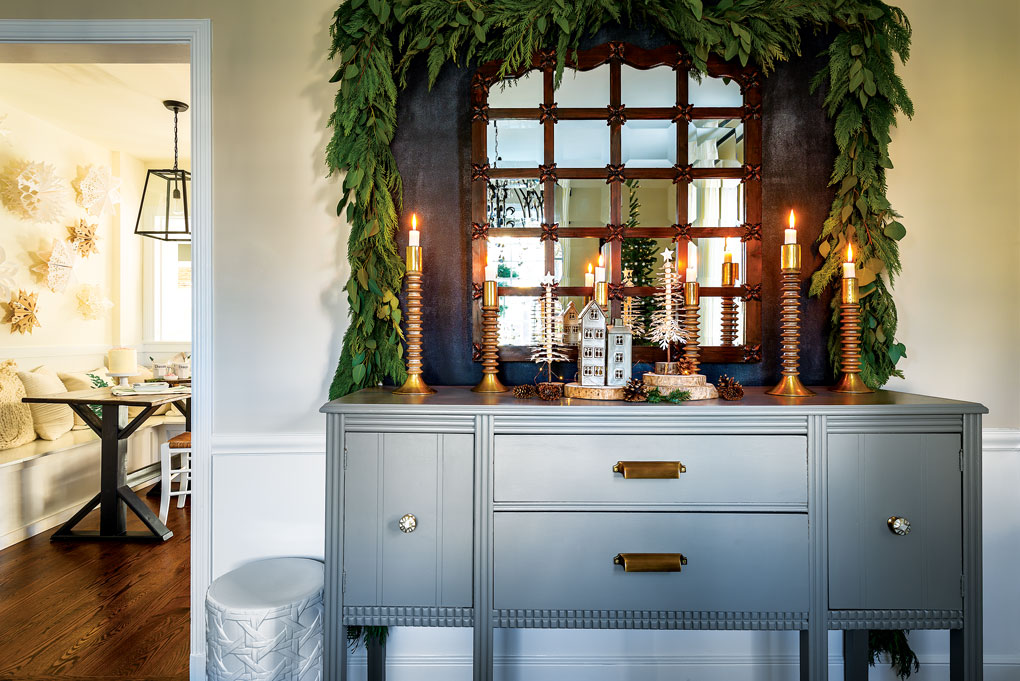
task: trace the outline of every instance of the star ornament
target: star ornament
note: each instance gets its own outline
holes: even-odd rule
[[[555,281],[552,273],[547,272],[545,276],[540,280],[541,285],[545,286],[549,286],[554,285]]]
[[[673,251],[667,248],[661,254],[664,260],[664,262],[668,262],[672,261],[673,257]]]
[[[67,240],[80,257],[85,258],[94,253],[98,254],[97,242],[99,238],[96,234],[97,225],[93,224],[88,224],[86,220],[82,219],[78,225],[74,225],[68,226],[69,235]]]
[[[43,262],[33,267],[33,271],[41,275],[43,282],[51,291],[56,293],[63,292],[66,288],[72,272],[74,263],[74,252],[70,244],[54,239],[50,253],[43,258]]]
[[[77,203],[86,210],[89,215],[98,218],[108,213],[113,213],[116,205],[120,203],[120,189],[121,180],[112,175],[110,168],[103,166],[89,166],[83,177],[74,184],[77,195]]]
[[[102,318],[113,306],[113,302],[103,296],[98,286],[86,284],[80,287],[76,294],[77,305],[79,313],[84,320],[97,320]]]
[[[9,311],[3,322],[11,324],[11,333],[32,333],[34,327],[41,327],[37,317],[37,293],[29,294],[23,290],[19,290],[17,294],[13,294],[10,301],[7,305]]]

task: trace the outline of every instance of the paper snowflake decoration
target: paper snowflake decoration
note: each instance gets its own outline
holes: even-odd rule
[[[98,253],[97,242],[99,238],[95,233],[98,225],[89,225],[86,220],[82,219],[78,225],[74,225],[68,226],[69,234],[67,240],[80,257],[85,258],[94,253]]]
[[[5,300],[9,298],[15,285],[14,280],[14,276],[16,269],[14,264],[6,262],[6,254],[3,248],[0,246],[0,299]]]
[[[7,305],[9,311],[3,322],[11,324],[11,332],[32,333],[34,327],[41,327],[37,315],[37,293],[28,294],[22,289],[16,294],[12,295],[10,301]]]
[[[78,288],[76,295],[78,310],[84,320],[97,320],[103,317],[113,306],[113,302],[104,296],[97,285],[84,284]]]
[[[74,252],[71,246],[65,242],[54,239],[49,253],[42,257],[43,262],[34,266],[33,271],[41,275],[44,284],[53,292],[63,292],[67,287],[74,264]]]
[[[24,219],[49,223],[58,221],[63,213],[63,201],[67,198],[68,188],[50,164],[40,162],[12,161],[0,177],[0,199],[9,210]]]
[[[120,204],[120,197],[119,188],[122,180],[113,176],[110,169],[104,166],[89,166],[83,177],[73,182],[77,195],[77,203],[86,210],[89,215],[100,218],[108,212],[113,213],[115,205]]]

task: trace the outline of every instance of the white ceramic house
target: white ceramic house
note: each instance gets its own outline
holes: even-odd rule
[[[632,355],[632,330],[620,320],[616,320],[614,324],[607,331],[606,374],[606,385],[613,386],[624,386],[631,377],[632,367],[631,359]]]
[[[579,314],[575,306],[573,301],[570,301],[563,313],[562,318],[562,325],[563,341],[565,345],[577,345],[580,339],[580,331]]]
[[[602,386],[606,384],[606,345],[607,319],[605,313],[593,299],[583,309],[580,315],[580,326],[581,338],[578,348],[578,375],[577,382],[584,386]]]

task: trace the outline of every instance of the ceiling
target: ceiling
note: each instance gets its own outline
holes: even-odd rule
[[[31,63],[23,61],[0,63],[0,116],[4,105],[10,105],[68,131],[112,150],[124,152],[144,161],[168,160],[173,157],[173,114],[162,106],[162,101],[168,99],[190,102],[190,66],[186,63]],[[179,121],[180,155],[184,166],[190,155],[190,113],[182,113]],[[18,59],[13,53],[7,58]],[[0,60],[6,55],[0,51]]]

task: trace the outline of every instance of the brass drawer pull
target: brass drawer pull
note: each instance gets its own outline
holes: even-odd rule
[[[678,479],[681,473],[686,473],[686,468],[680,461],[618,461],[613,467],[613,472],[623,474],[624,479]]]
[[[623,566],[625,572],[681,572],[682,566],[687,565],[687,559],[683,554],[675,553],[619,553],[613,559],[614,564]]]

